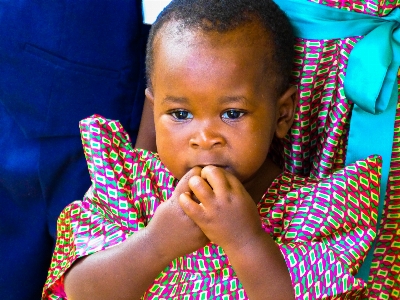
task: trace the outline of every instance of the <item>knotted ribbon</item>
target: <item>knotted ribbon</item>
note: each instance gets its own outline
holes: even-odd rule
[[[377,229],[379,228],[385,198],[391,158],[394,133],[394,126],[398,96],[398,88],[397,75],[400,64],[400,7],[395,8],[390,14],[384,17],[375,16],[334,8],[304,0],[274,0],[288,16],[295,30],[295,35],[300,38],[321,40],[326,39],[337,39],[355,36],[364,36],[354,47],[350,54],[344,84],[345,96],[354,103],[350,124],[350,128],[346,158],[346,165],[373,154],[382,155],[383,161]],[[357,276],[367,281],[374,251],[369,251],[368,255]]]

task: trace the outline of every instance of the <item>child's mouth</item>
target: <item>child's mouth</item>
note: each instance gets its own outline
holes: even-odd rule
[[[203,168],[207,166],[213,166],[225,169],[228,167],[225,165],[223,165],[211,163],[209,164],[199,164],[194,166],[197,167]]]

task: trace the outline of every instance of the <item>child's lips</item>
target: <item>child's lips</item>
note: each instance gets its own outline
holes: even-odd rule
[[[233,170],[229,164],[213,163],[196,163],[192,164],[189,164],[186,171],[187,172],[192,169],[196,167],[200,167],[202,169],[207,166],[214,166],[223,169],[228,172],[232,173]]]
[[[201,163],[203,164],[197,164],[192,167],[192,168],[194,167],[198,167],[203,168],[207,166],[214,166],[225,170],[227,171],[231,168],[227,165],[219,164],[212,163],[206,164]]]

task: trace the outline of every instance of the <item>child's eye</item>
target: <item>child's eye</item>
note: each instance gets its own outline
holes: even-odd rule
[[[233,119],[237,119],[241,117],[245,114],[243,111],[235,110],[231,109],[231,110],[226,111],[222,114],[222,118],[224,119],[228,119],[232,120]]]
[[[190,112],[183,110],[178,110],[171,113],[171,114],[175,119],[179,120],[183,120],[192,119],[193,117],[193,116]]]

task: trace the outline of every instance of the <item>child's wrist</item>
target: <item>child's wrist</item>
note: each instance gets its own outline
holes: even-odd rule
[[[220,245],[224,250],[224,251],[228,256],[231,255],[239,255],[242,253],[246,253],[251,249],[258,246],[266,237],[265,234],[266,233],[262,230],[255,232],[252,234],[246,234],[242,235],[242,240],[241,238],[235,239],[232,243],[228,243],[224,245]]]

